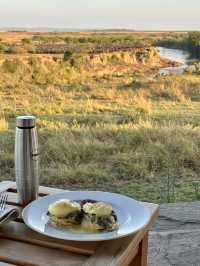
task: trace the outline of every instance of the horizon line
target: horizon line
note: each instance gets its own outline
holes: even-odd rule
[[[47,27],[43,26],[35,27],[36,26],[25,27],[5,26],[7,27],[1,26],[0,27],[0,32],[15,31],[30,31],[36,32],[34,31],[49,32],[105,32],[103,31],[112,32],[193,32],[191,31],[199,32],[200,30],[190,29],[184,29],[186,30],[180,29],[155,29],[146,29],[140,30],[128,28],[108,27],[103,28],[105,27],[99,28],[101,27],[93,28],[80,28],[72,27],[74,28],[66,27]]]

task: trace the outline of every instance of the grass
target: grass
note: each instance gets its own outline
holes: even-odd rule
[[[0,132],[7,131],[8,129],[8,123],[5,118],[1,118],[0,121]]]
[[[38,55],[1,55],[0,62],[0,180],[14,178],[14,160],[15,116],[23,114],[36,114],[41,154],[41,184],[71,189],[90,189],[107,190],[122,193],[141,200],[157,202],[167,202],[196,200],[200,198],[199,184],[200,158],[200,75],[192,73],[159,75],[155,66],[159,66],[163,64],[155,53],[144,62],[130,60],[130,54],[121,52],[107,55],[98,55],[92,59],[85,55],[73,56],[76,63],[72,64],[59,56]]]

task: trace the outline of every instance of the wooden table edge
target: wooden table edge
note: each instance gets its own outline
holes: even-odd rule
[[[142,243],[143,238],[147,237],[148,235],[148,231],[155,221],[159,213],[159,205],[157,204],[148,203],[144,202],[140,202],[149,208],[154,208],[153,212],[151,214],[151,219],[149,223],[141,230],[135,234],[134,233],[134,238],[128,243],[126,248],[122,251],[121,249],[116,247],[117,251],[116,255],[113,253],[111,257],[110,264],[104,264],[107,265],[119,266],[124,265],[125,257],[126,259],[126,263],[128,266],[131,262],[137,255],[142,247],[142,246],[138,249],[136,245],[136,242]],[[107,241],[103,241],[96,250],[86,261],[83,265],[86,266],[101,265],[99,264],[98,263],[100,260],[99,256],[99,252],[101,253],[102,249],[105,249]],[[16,183],[11,181],[2,181],[4,182],[0,182],[0,192],[4,190],[8,190],[12,191],[16,190]],[[45,191],[48,193],[49,190],[50,194],[63,191],[62,189],[57,189],[40,186],[40,191]],[[75,250],[69,249],[69,251],[73,252],[77,252]],[[80,255],[84,253],[76,253]],[[132,250],[132,252],[131,256],[129,255],[131,252]],[[136,251],[134,253],[133,250],[134,250]]]

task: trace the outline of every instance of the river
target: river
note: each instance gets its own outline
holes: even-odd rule
[[[181,66],[177,66],[160,68],[159,73],[165,73],[163,74],[172,73],[183,73],[185,68],[189,66],[189,65],[193,65],[194,62],[198,60],[195,58],[191,58],[189,52],[185,51],[186,50],[168,48],[162,47],[156,47],[159,52],[160,56],[167,59],[178,62],[182,64]]]

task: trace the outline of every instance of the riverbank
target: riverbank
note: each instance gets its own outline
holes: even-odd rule
[[[193,31],[195,32],[176,33],[172,33],[165,36],[165,38],[161,38],[156,41],[156,45],[159,46],[172,49],[178,49],[183,50],[190,53],[191,56],[198,59],[199,61],[200,57],[200,32],[198,31]]]
[[[173,63],[172,62],[171,66],[164,67],[160,68],[159,73],[163,74],[174,73],[182,73],[189,67],[193,69],[195,68],[194,65],[194,63],[198,61],[198,59],[194,57],[192,57],[190,53],[188,51],[180,49],[169,48],[163,47],[156,47],[156,48],[158,51],[161,58],[170,60],[173,62],[177,62],[173,65]]]

